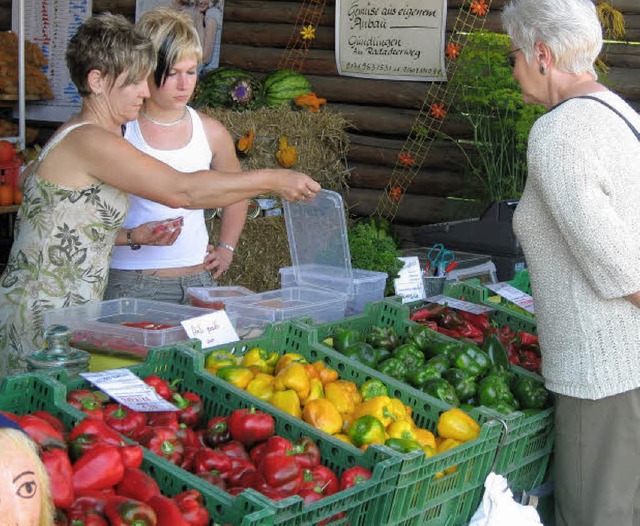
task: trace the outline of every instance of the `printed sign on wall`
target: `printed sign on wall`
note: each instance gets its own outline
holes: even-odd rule
[[[444,52],[446,17],[446,0],[404,0],[400,2],[390,2],[386,0],[336,0],[336,63],[340,75],[382,79],[421,81],[446,80],[444,61]]]

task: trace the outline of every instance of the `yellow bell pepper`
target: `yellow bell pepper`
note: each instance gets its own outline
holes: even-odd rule
[[[304,405],[308,404],[310,401],[325,397],[324,388],[322,382],[317,378],[311,378],[309,381],[309,394],[305,399],[301,401],[303,406]]]
[[[276,375],[282,370],[287,367],[290,363],[295,362],[305,365],[309,362],[301,355],[296,353],[287,353],[279,357],[278,361],[276,362],[275,371],[274,371]]]
[[[318,398],[307,403],[304,408],[302,415],[303,420],[321,430],[330,434],[338,434],[342,429],[342,418],[336,406],[329,400],[325,398]]]
[[[262,373],[273,374],[277,362],[279,358],[279,354],[275,352],[270,353],[264,349],[258,347],[254,347],[247,352],[240,360],[240,365],[248,367],[255,367]]]
[[[329,367],[322,361],[317,361],[312,364],[314,368],[318,371],[318,376],[324,385],[325,384],[338,380],[339,376],[338,372],[336,370]]]
[[[237,357],[230,353],[225,351],[215,351],[208,355],[205,361],[205,368],[210,372],[215,375],[217,372],[217,370],[224,366],[234,365],[238,365],[238,361]]]
[[[423,444],[422,449],[424,451],[426,458],[429,458],[436,455],[437,453],[436,449],[433,447],[429,445],[424,445]]]
[[[437,425],[437,429],[439,437],[454,439],[463,442],[475,439],[479,436],[481,428],[479,424],[469,415],[458,408],[451,408],[440,415]]]
[[[355,445],[354,444],[350,437],[347,435],[343,433],[339,433],[332,436],[348,444],[353,445]]]
[[[339,379],[332,382],[327,383],[324,385],[325,397],[333,402],[341,414],[352,413],[357,405],[362,401],[361,396],[354,382]]]
[[[385,429],[389,425],[394,421],[398,419],[392,410],[391,405],[391,399],[387,396],[376,396],[356,406],[355,410],[353,412],[353,418],[356,420],[365,415],[375,416],[383,425]]]
[[[237,387],[244,390],[250,382],[256,376],[251,369],[247,367],[236,365],[229,365],[221,367],[217,370],[216,375]]]
[[[278,373],[275,378],[275,389],[278,391],[289,389],[293,389],[298,396],[299,400],[303,400],[308,397],[310,389],[310,383],[303,364],[296,362],[292,362]]]
[[[446,438],[440,442],[437,449],[438,454],[440,454],[450,450],[462,444],[464,442],[451,438]],[[457,465],[453,465],[445,469],[443,473],[448,474],[452,473],[457,469]]]
[[[401,420],[410,419],[412,414],[412,408],[404,404],[400,399],[396,398],[391,398],[389,406],[394,420]]]
[[[271,375],[263,373],[258,373],[248,384],[245,389],[247,392],[263,400],[268,401],[272,398],[275,388],[275,377]]]
[[[425,447],[429,447],[435,452],[437,448],[436,441],[434,434],[430,431],[426,429],[422,428],[417,428],[415,432],[416,432],[416,439],[424,449]]]
[[[404,420],[395,421],[388,425],[386,429],[386,432],[389,438],[398,438],[417,441],[417,431],[412,424],[408,421]]]
[[[301,418],[302,416],[300,401],[296,392],[291,389],[281,391],[275,391],[270,399],[270,403],[279,409],[297,418]]]

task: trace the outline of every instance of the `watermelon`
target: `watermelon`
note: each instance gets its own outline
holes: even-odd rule
[[[205,106],[230,108],[238,110],[255,109],[263,105],[262,91],[263,89],[260,80],[250,73],[241,69],[227,66],[224,66],[205,71],[199,82],[192,105],[196,108]]]
[[[285,103],[288,103],[298,96],[312,92],[311,82],[302,74],[292,70],[276,70],[266,76],[263,80],[263,84],[265,103],[268,107],[278,107]]]

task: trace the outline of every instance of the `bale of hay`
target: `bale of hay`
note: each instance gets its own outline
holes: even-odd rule
[[[254,131],[254,146],[246,157],[240,158],[244,170],[279,167],[275,155],[279,147],[279,137],[286,136],[290,145],[297,149],[297,163],[292,169],[308,174],[321,184],[323,188],[342,193],[347,187],[346,155],[349,147],[347,129],[350,125],[341,114],[325,110],[315,113],[307,111],[296,111],[286,107],[276,109],[264,108],[252,111],[239,112],[217,108],[205,108],[201,110],[225,124],[236,141],[250,131]],[[291,265],[291,260],[284,218],[280,216],[261,216],[254,219],[248,218],[230,268],[218,282],[222,285],[240,285],[259,292],[280,288],[279,268]],[[220,227],[220,218],[215,216],[208,221],[211,241],[217,240]],[[260,197],[277,197],[272,194]]]

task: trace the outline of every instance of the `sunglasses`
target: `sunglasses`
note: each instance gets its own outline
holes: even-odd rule
[[[506,53],[506,59],[508,64],[511,68],[515,68],[516,58],[514,54],[519,51],[521,51],[521,48],[517,48]]]

